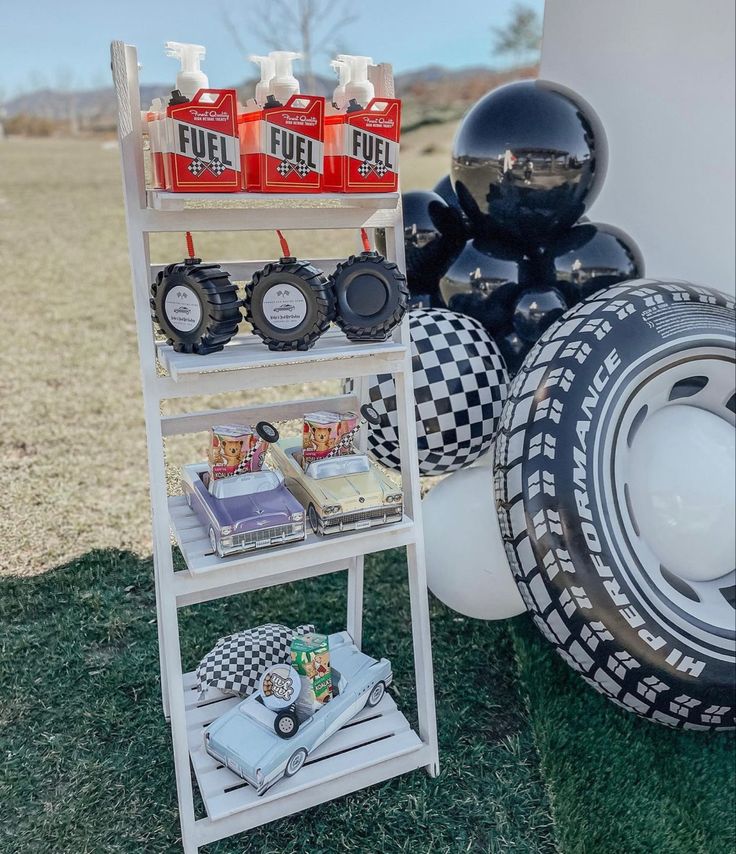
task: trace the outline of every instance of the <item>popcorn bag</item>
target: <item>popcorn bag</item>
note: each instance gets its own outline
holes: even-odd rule
[[[209,471],[212,478],[217,479],[238,474],[262,470],[264,455],[268,444],[257,435],[254,429],[248,425],[221,425],[210,428],[210,440],[208,454]]]
[[[342,414],[328,411],[320,411],[305,414],[303,425],[303,437],[302,464],[305,469],[313,461],[341,454],[348,454],[353,452],[353,444],[351,432],[358,424],[358,416],[351,412]]]
[[[333,698],[333,694],[328,635],[309,633],[293,637],[290,650],[292,665],[299,675],[302,686],[296,708],[309,715]]]

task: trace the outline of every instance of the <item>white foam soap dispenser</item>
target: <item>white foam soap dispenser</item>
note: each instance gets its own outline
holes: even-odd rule
[[[346,101],[349,105],[352,100],[364,110],[375,95],[374,85],[368,80],[368,67],[374,65],[372,58],[366,56],[340,55],[341,59],[349,65],[349,78],[345,88]]]
[[[292,64],[295,59],[302,58],[300,53],[289,51],[273,51],[268,54],[274,64],[274,75],[271,82],[270,91],[276,101],[282,105],[286,104],[291,96],[300,93],[300,87],[299,82],[293,74]]]
[[[349,80],[350,68],[346,60],[346,55],[340,54],[330,62],[331,67],[335,70],[338,76],[338,84],[333,91],[332,106],[338,111],[342,112],[347,107],[346,86]]]
[[[200,69],[200,63],[205,57],[206,50],[204,46],[200,45],[167,41],[165,45],[166,55],[180,59],[181,67],[176,79],[176,88],[187,100],[192,100],[199,90],[209,88],[208,76]]]
[[[269,94],[273,94],[272,88],[275,71],[275,63],[271,56],[250,55],[249,59],[260,66],[260,78],[255,88],[255,93],[254,100],[259,107],[263,107],[267,100]]]

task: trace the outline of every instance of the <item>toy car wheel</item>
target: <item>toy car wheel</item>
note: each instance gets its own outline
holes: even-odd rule
[[[371,689],[366,705],[371,708],[377,706],[383,698],[385,691],[385,686],[384,682],[380,681]]]
[[[290,777],[296,774],[303,766],[307,758],[307,751],[301,747],[288,760],[284,774],[285,777]]]
[[[245,310],[247,319],[254,331],[271,350],[306,350],[312,347],[334,318],[335,302],[330,282],[321,270],[306,262],[291,258],[282,258],[279,262],[269,263],[262,270],[255,273],[246,288]]]
[[[380,416],[377,410],[370,404],[365,404],[360,407],[360,413],[365,420],[367,422],[371,425],[376,426],[380,426]]]
[[[272,444],[278,441],[280,435],[278,429],[270,423],[265,421],[261,421],[256,424],[256,431],[260,438],[267,442]]]
[[[383,341],[400,322],[406,311],[409,303],[409,290],[405,277],[394,263],[388,261],[376,252],[364,252],[338,264],[331,278],[337,304],[335,322],[345,333],[350,341]]]
[[[217,538],[214,530],[211,526],[209,529],[209,539],[212,550],[212,552],[219,557],[223,556],[217,542]]]
[[[297,732],[299,728],[299,721],[295,713],[289,709],[285,709],[277,712],[274,722],[274,730],[279,737],[286,739],[293,737]]]
[[[317,513],[316,509],[314,505],[310,503],[307,512],[308,519],[311,527],[315,534],[319,534],[319,517]]]
[[[182,263],[171,264],[161,271],[151,286],[150,306],[153,320],[176,351],[203,355],[220,350],[235,334],[242,318],[237,288],[218,264],[201,264],[198,259],[191,259]]]
[[[586,300],[549,329],[526,358],[505,406],[495,449],[495,493],[502,535],[519,590],[539,629],[586,682],[625,709],[670,726],[692,729],[723,729],[734,727],[736,616],[736,538],[733,527],[736,400],[733,300],[717,292],[686,284],[641,280],[609,289]]]

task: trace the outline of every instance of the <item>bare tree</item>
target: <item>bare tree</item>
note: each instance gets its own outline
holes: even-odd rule
[[[303,79],[307,91],[315,91],[315,76],[313,70],[313,61],[317,56],[339,52],[338,43],[339,37],[349,26],[357,21],[358,15],[351,12],[349,0],[259,0],[247,3],[247,15],[241,30],[251,32],[271,49],[294,49],[302,54]],[[240,37],[241,25],[237,24],[229,11],[223,10],[223,17],[226,28],[240,53],[247,54],[245,41]]]
[[[540,18],[536,10],[519,2],[512,10],[510,19],[506,25],[492,28],[494,36],[493,55],[510,55],[517,66],[526,61],[538,61],[541,49],[542,27]]]

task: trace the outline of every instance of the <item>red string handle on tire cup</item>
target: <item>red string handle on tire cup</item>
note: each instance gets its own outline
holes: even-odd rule
[[[190,259],[194,259],[196,257],[195,252],[193,240],[191,233],[188,230],[185,234],[188,256]]]
[[[289,245],[281,230],[277,229],[276,232],[280,242],[282,253],[282,257],[292,257],[290,250]]]
[[[362,243],[364,251],[368,252],[372,251],[370,241],[367,232],[365,228],[360,229]]]

